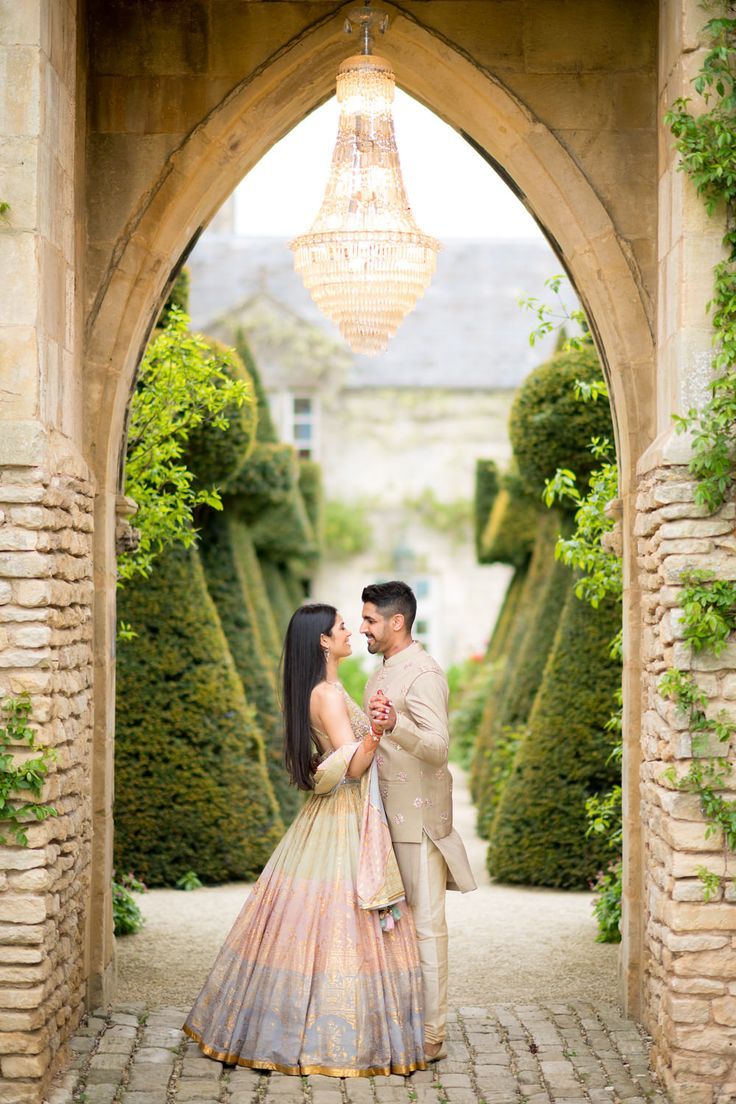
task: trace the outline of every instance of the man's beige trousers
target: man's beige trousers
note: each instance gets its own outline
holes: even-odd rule
[[[442,1043],[446,1035],[448,958],[448,933],[445,915],[445,901],[447,878],[447,867],[443,856],[430,838],[424,833],[421,843],[395,843],[394,847],[402,876],[408,902],[412,908],[416,930],[423,983],[424,998],[425,1042]]]

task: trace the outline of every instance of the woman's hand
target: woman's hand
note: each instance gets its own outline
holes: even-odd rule
[[[369,716],[374,729],[383,733],[392,731],[397,722],[397,715],[393,706],[380,689],[369,701]]]

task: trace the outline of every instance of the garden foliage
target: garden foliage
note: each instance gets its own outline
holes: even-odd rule
[[[541,512],[541,498],[529,493],[516,469],[513,467],[501,477],[499,491],[495,498],[481,542],[482,563],[505,563],[516,568],[524,567],[528,561],[535,543],[537,522]]]
[[[474,511],[474,531],[476,554],[479,563],[487,563],[483,546],[483,537],[493,505],[499,490],[499,473],[497,465],[493,460],[481,459],[476,461],[475,478]]]
[[[262,738],[253,709],[247,703],[196,550],[174,546],[161,554],[149,577],[132,579],[120,594],[120,615],[135,625],[137,637],[120,649],[117,672],[115,868],[132,869],[149,885],[169,885],[193,868],[205,883],[250,878],[261,870],[283,829],[277,803],[267,772]]]

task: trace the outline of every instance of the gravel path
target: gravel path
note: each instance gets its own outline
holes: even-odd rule
[[[467,847],[479,887],[473,894],[447,894],[450,935],[449,1006],[484,1006],[501,1002],[601,1001],[617,1003],[617,946],[594,943],[596,928],[591,912],[591,894],[508,887],[490,884],[484,867],[485,845],[474,833],[474,813],[462,772],[455,768],[455,821]],[[117,1003],[142,1002],[149,1008],[186,1007],[193,1002],[219,947],[251,888],[244,882],[187,892],[154,889],[140,899],[147,923],[140,933],[117,940]]]

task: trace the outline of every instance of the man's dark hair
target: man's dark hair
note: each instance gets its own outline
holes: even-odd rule
[[[374,604],[379,611],[385,616],[396,614],[403,614],[407,632],[411,632],[412,627],[416,616],[417,604],[414,593],[406,583],[397,580],[381,583],[372,584],[364,588],[362,595],[362,601]]]

